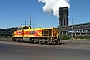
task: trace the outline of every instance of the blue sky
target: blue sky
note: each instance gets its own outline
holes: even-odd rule
[[[48,14],[44,12],[43,11],[42,7],[44,6],[44,3],[38,2],[38,0],[0,0],[0,28],[9,28],[14,27],[21,26],[25,23],[21,21],[25,21],[25,18],[27,22],[28,21],[30,20],[30,13],[32,16],[32,27],[57,27],[59,24],[59,19],[51,13],[52,14]],[[70,0],[69,4],[70,2],[69,17],[69,23],[72,23],[71,17],[72,19],[73,17],[74,22],[73,23],[76,24],[90,22],[90,0]],[[29,22],[26,23],[29,24]]]

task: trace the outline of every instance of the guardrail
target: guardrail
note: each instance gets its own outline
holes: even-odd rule
[[[12,41],[12,38],[10,37],[0,37],[0,41]]]

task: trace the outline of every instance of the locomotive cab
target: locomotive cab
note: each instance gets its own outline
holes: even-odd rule
[[[32,29],[31,28],[30,26],[21,26],[17,28],[19,29],[18,30],[28,29]]]

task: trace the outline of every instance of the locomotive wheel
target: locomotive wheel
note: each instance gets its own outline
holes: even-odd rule
[[[14,38],[12,38],[12,41],[16,41],[16,39]]]
[[[20,39],[21,43],[23,42],[23,38]]]

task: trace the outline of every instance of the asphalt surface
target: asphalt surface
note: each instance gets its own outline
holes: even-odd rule
[[[48,46],[44,45],[36,45],[25,43],[10,42],[0,41],[0,60],[90,60],[90,44],[80,45],[71,45],[73,44],[69,45],[57,45],[59,46],[55,45],[56,46],[50,45],[46,45]]]

